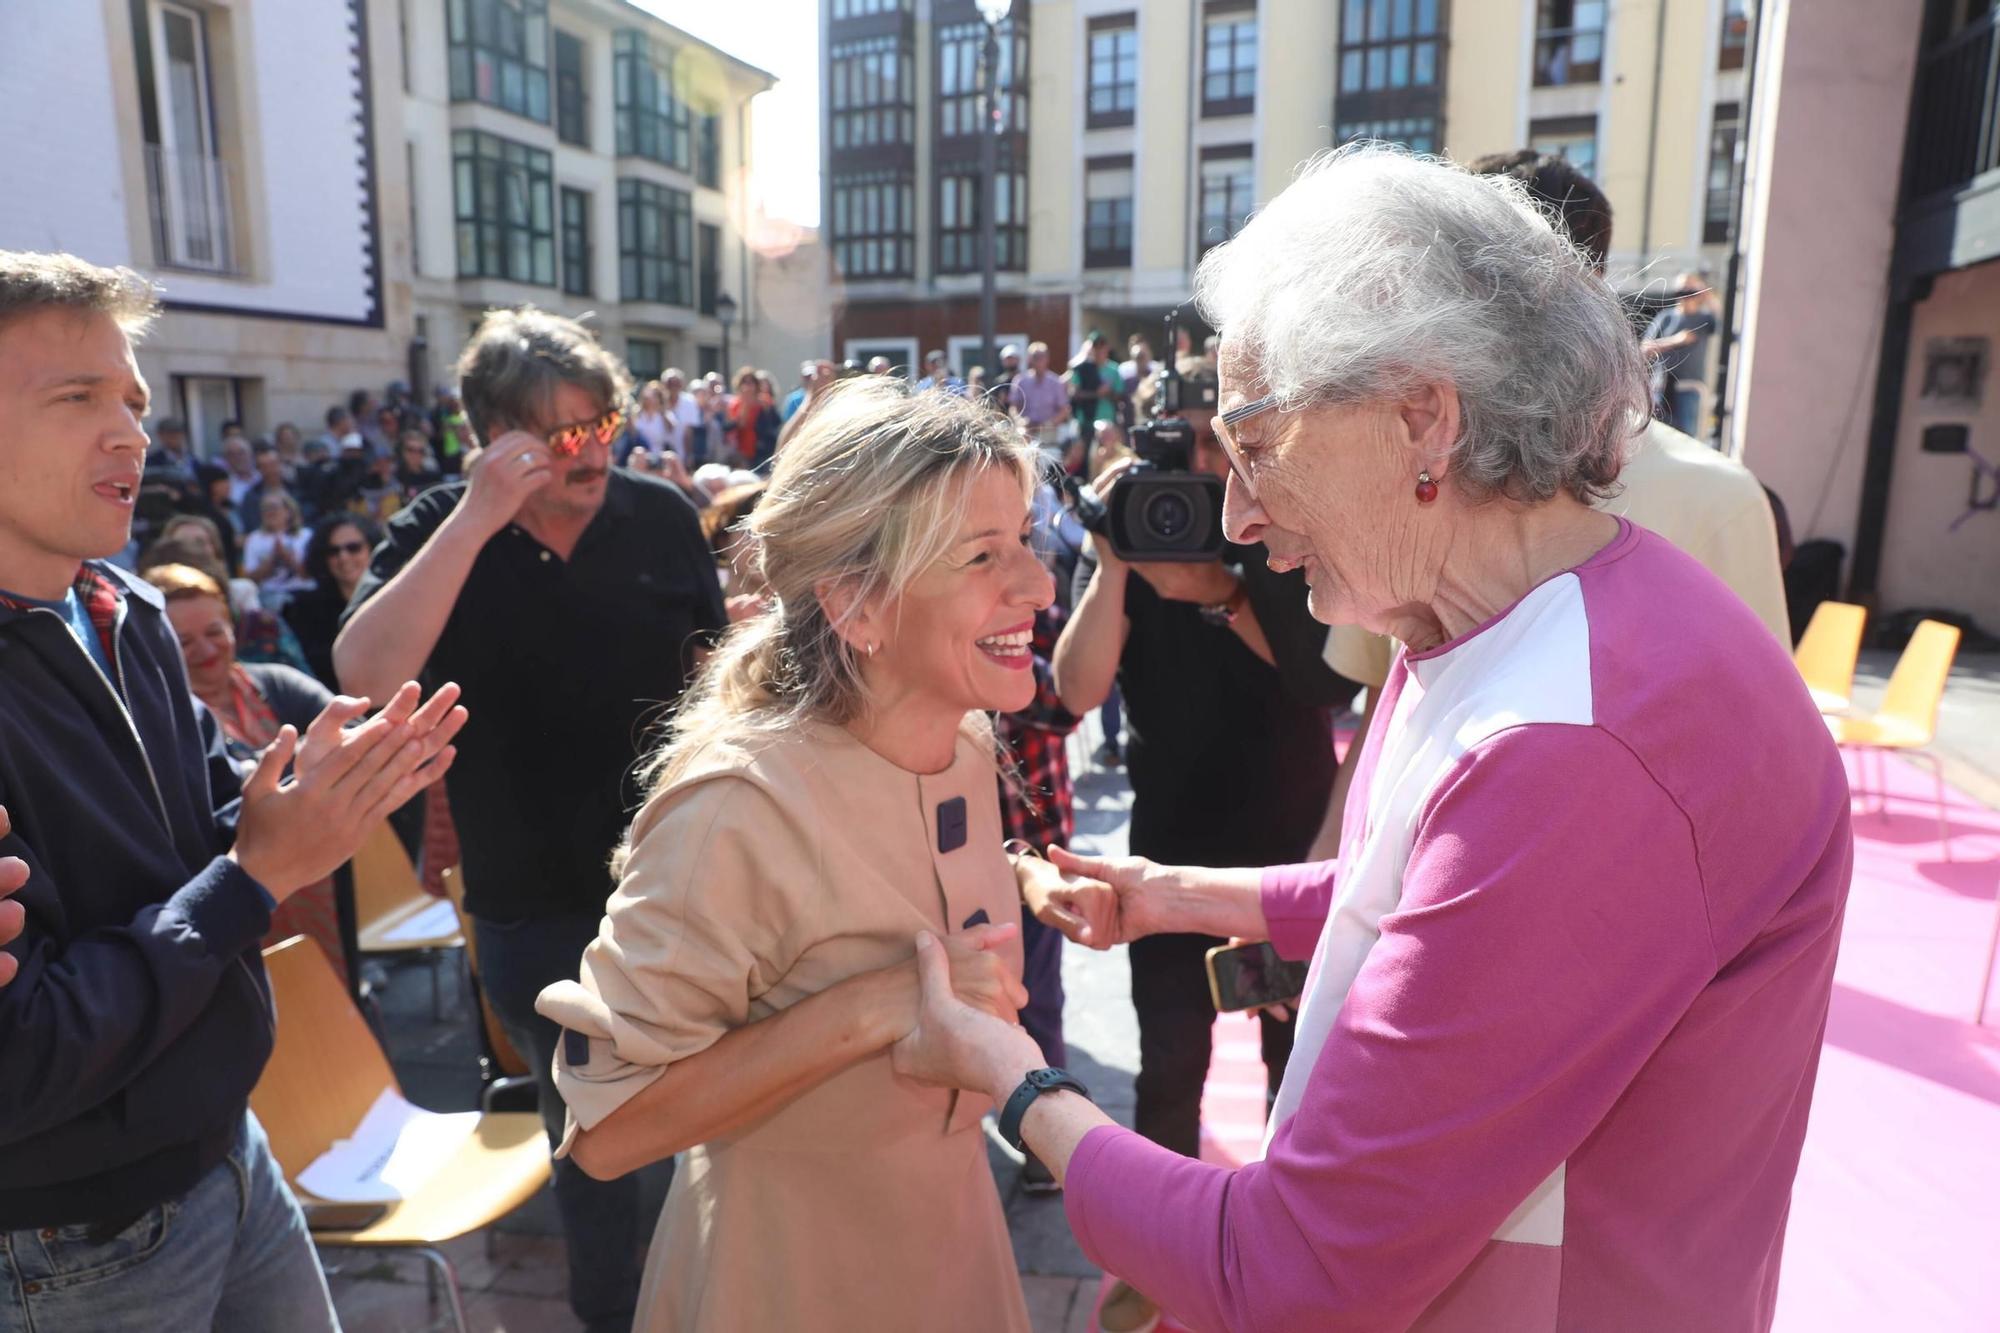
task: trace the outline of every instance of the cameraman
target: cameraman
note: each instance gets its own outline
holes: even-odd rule
[[[1193,563],[1130,563],[1117,557],[1107,537],[1093,533],[1076,571],[1073,613],[1054,650],[1054,679],[1064,707],[1079,717],[1103,702],[1116,682],[1123,694],[1129,737],[1126,759],[1134,795],[1129,850],[1164,864],[1240,867],[1287,863],[1305,855],[1324,815],[1336,772],[1331,720],[1357,689],[1321,661],[1327,628],[1310,617],[1303,573],[1270,571],[1264,547],[1225,544],[1219,559]],[[1214,1012],[1206,976],[1205,952],[1225,941],[1203,934],[1149,936],[1130,945],[1131,986],[1141,1043],[1134,1128],[1148,1139],[1192,1158],[1199,1153],[1201,1092],[1209,1065]],[[1194,429],[1192,468],[1226,480],[1229,465],[1212,432],[1212,408],[1183,412]],[[1269,1098],[1279,1084],[1292,1041],[1291,1023],[1261,1015]],[[1152,1303],[1121,1282],[1107,1298],[1103,1328],[1142,1327]],[[1108,507],[1131,461],[1106,473],[1097,486]]]

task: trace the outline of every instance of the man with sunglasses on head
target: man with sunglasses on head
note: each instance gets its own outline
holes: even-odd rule
[[[459,681],[474,718],[460,738],[461,757],[447,784],[485,991],[509,1036],[533,1067],[552,1147],[563,1130],[563,1106],[551,1080],[559,1028],[533,1011],[543,986],[574,978],[612,888],[607,862],[641,796],[630,775],[651,727],[684,690],[703,640],[728,624],[721,592],[692,504],[668,483],[610,466],[632,382],[624,366],[575,321],[525,307],[489,313],[458,361],[461,399],[479,448],[463,481],[434,488],[394,517],[345,616],[333,657],[344,688],[359,691],[408,676]],[[629,1329],[638,1294],[642,1223],[637,1179],[594,1182],[566,1158],[555,1163],[555,1192],[568,1243],[571,1306],[590,1329]]]

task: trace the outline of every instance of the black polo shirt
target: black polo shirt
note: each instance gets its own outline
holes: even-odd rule
[[[641,799],[632,769],[657,738],[656,727],[689,682],[693,651],[727,624],[714,563],[690,502],[670,483],[613,469],[602,507],[566,562],[512,523],[483,547],[422,674],[426,690],[456,680],[469,713],[446,789],[461,845],[470,911],[501,922],[573,912],[600,912],[612,887],[606,863]],[[346,616],[393,578],[442,524],[468,488],[458,482],[432,489],[394,516]]]
[[[1327,628],[1311,617],[1303,573],[1270,571],[1264,547],[1228,544],[1222,559],[1239,576],[1276,660],[1275,667],[1259,658],[1231,628],[1206,622],[1195,605],[1162,598],[1136,573],[1128,577],[1124,610],[1131,626],[1117,672],[1127,736],[1125,758],[1134,796],[1129,842],[1131,852],[1170,864],[1239,867],[1292,863],[1305,857],[1326,813],[1337,766],[1332,740],[1333,714],[1353,699],[1358,687],[1327,668],[1322,657]],[[1074,577],[1077,603],[1097,570],[1094,553],[1087,547]]]

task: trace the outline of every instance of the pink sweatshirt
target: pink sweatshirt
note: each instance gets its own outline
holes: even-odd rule
[[[1791,1188],[1807,1120],[1851,866],[1847,784],[1835,746],[1782,646],[1720,582],[1661,538],[1621,521],[1620,536],[1583,566],[1545,582],[1491,623],[1395,666],[1359,763],[1337,861],[1267,870],[1262,897],[1274,944],[1314,963],[1264,1159],[1233,1171],[1176,1156],[1119,1127],[1092,1130],[1069,1164],[1065,1208],[1085,1252],[1197,1330],[1740,1330],[1769,1326]]]

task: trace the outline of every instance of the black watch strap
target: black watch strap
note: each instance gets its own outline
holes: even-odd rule
[[[998,1130],[1003,1140],[1018,1151],[1027,1151],[1021,1136],[1022,1122],[1029,1107],[1043,1094],[1059,1090],[1070,1090],[1088,1099],[1090,1094],[1081,1082],[1064,1070],[1056,1068],[1042,1068],[1030,1072],[1008,1099],[999,1117]]]

